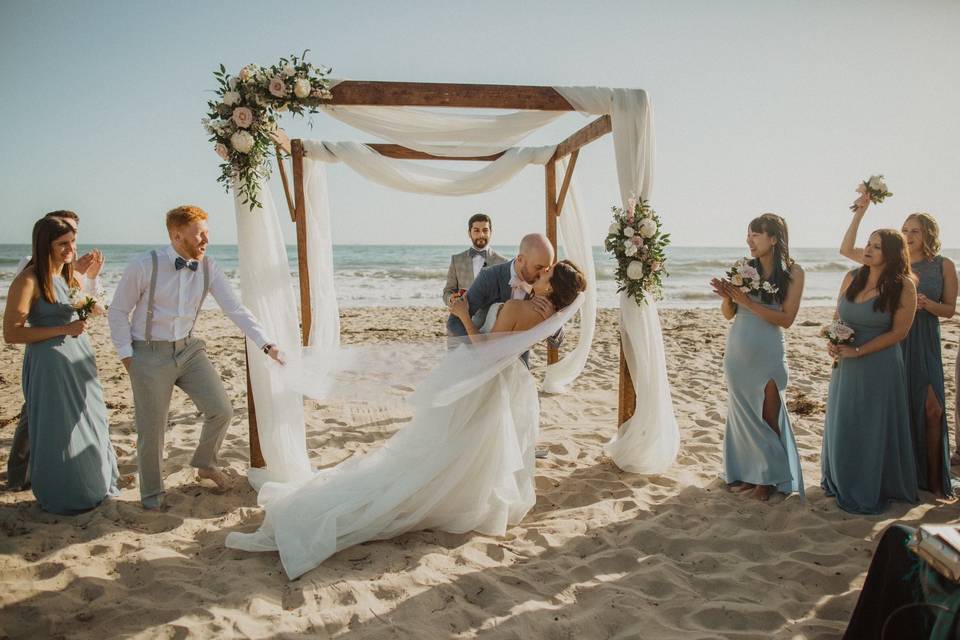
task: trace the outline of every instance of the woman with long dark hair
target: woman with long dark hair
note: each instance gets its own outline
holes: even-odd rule
[[[958,286],[956,266],[950,259],[940,255],[939,225],[934,217],[927,213],[919,212],[908,215],[901,228],[906,241],[911,269],[917,286],[917,309],[908,336],[900,343],[906,370],[911,431],[920,489],[930,491],[940,497],[953,496],[950,475],[949,436],[945,406],[945,389],[940,326],[941,318],[948,319],[955,315]],[[844,256],[862,263],[863,252],[854,246],[859,225],[871,201],[865,194],[857,200],[853,218],[843,240],[840,252]],[[960,444],[960,431],[957,435]]]
[[[94,508],[108,496],[118,494],[116,457],[109,439],[106,410],[91,343],[85,333],[85,321],[80,319],[70,301],[70,290],[79,287],[73,268],[76,252],[76,229],[59,217],[40,219],[33,228],[32,263],[15,278],[9,289],[3,327],[4,338],[7,343],[26,345],[22,373],[22,383],[29,421],[30,479],[34,494],[44,510],[60,514],[75,514]]]
[[[748,294],[727,280],[712,280],[714,291],[722,298],[721,311],[726,319],[734,321],[728,336],[724,359],[724,370],[729,395],[724,447],[725,478],[731,490],[765,502],[775,491],[804,494],[800,463],[785,401],[785,393],[789,375],[785,355],[783,330],[792,326],[798,312],[804,284],[804,271],[790,256],[787,225],[783,218],[773,213],[765,213],[750,222],[746,241],[752,257],[749,263],[758,273],[763,286],[758,294]]]
[[[828,496],[835,496],[839,507],[851,513],[876,514],[885,510],[890,501],[917,502],[917,475],[910,430],[909,408],[903,354],[898,344],[909,334],[917,304],[917,294],[911,271],[906,241],[898,230],[880,229],[871,234],[862,254],[863,266],[847,274],[841,286],[836,316],[855,331],[851,344],[828,345],[828,352],[839,361],[830,381],[822,448],[822,486]]]

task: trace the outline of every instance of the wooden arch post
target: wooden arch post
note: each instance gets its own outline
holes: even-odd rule
[[[572,105],[552,87],[540,86],[354,81],[344,81],[331,88],[330,105],[440,107],[553,111],[574,111]],[[557,220],[563,209],[580,148],[611,132],[611,118],[602,115],[561,142],[545,167],[546,217],[546,235],[557,250]],[[308,343],[312,324],[306,235],[303,172],[304,147],[301,140],[292,140],[293,190],[292,198],[283,159],[278,152],[278,163],[289,210],[296,227],[301,316],[301,335],[304,346]],[[500,153],[484,156],[451,158],[429,154],[394,144],[375,143],[366,145],[386,157],[417,160],[493,161],[504,154]],[[634,414],[635,395],[621,345],[618,408],[618,425]],[[247,367],[247,392],[251,466],[260,467],[264,466],[258,435],[255,406]],[[565,174],[558,192],[556,169],[557,161],[570,155]],[[558,361],[557,350],[549,348],[548,364]]]

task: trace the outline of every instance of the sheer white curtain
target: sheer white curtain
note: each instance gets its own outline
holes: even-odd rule
[[[544,392],[559,394],[566,391],[566,387],[578,377],[584,368],[591,348],[596,325],[597,299],[596,271],[590,241],[591,236],[586,216],[579,199],[577,179],[575,174],[572,178],[558,223],[558,240],[566,257],[582,268],[587,279],[587,286],[580,315],[580,335],[576,347],[556,363],[546,368],[543,385]],[[557,162],[558,179],[564,175],[569,162],[569,157],[565,157]]]
[[[299,348],[300,341],[296,302],[283,237],[271,194],[267,185],[261,185],[262,209],[252,210],[235,195],[234,200],[237,228],[241,299],[259,321],[268,335],[278,342],[280,349],[288,351]],[[278,369],[248,339],[247,344],[249,372],[255,403],[260,443],[266,465],[264,469],[250,469],[248,478],[257,489],[266,481],[293,482],[309,477],[312,473],[306,450],[303,404],[300,394],[290,389],[280,378]]]
[[[663,472],[673,464],[679,451],[679,430],[676,422],[667,375],[662,333],[656,304],[652,299],[640,306],[631,298],[622,294],[620,300],[620,326],[622,345],[637,397],[635,415],[619,427],[617,435],[606,445],[606,452],[619,467],[627,471],[646,474]],[[555,87],[581,113],[610,114],[622,205],[634,194],[648,199],[651,188],[653,153],[652,112],[646,92],[640,90],[569,87]]]

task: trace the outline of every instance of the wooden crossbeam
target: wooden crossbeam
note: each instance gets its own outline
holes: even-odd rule
[[[569,189],[573,173],[579,153],[579,149],[570,154],[570,159],[566,169],[564,177],[559,194],[557,198],[556,211],[556,215],[558,216],[562,214],[564,202]]]
[[[471,161],[493,161],[503,156],[504,152],[483,156],[455,157],[439,156],[410,149],[401,145],[381,143],[367,143],[367,146],[376,151],[382,156],[398,159],[421,160]]]
[[[574,133],[559,144],[552,159],[557,160],[579,149],[612,131],[612,123],[609,115],[604,115]]]
[[[365,81],[344,81],[331,88],[332,99],[327,103],[335,105],[402,106],[511,109],[523,110],[572,111],[573,107],[553,87],[545,86],[393,82]]]

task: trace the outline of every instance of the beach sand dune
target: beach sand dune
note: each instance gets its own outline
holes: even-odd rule
[[[830,309],[803,309],[787,340],[792,382],[788,392],[808,491],[805,505],[794,496],[764,504],[725,492],[720,478],[726,396],[721,365],[727,326],[716,310],[668,310],[661,312],[674,402],[682,434],[680,458],[667,474],[646,477],[621,472],[602,455],[602,446],[616,428],[617,312],[602,310],[593,352],[582,377],[565,396],[542,396],[541,444],[549,448],[549,458],[538,461],[538,502],[527,518],[502,538],[423,531],[347,549],[296,581],[287,581],[276,554],[251,554],[224,548],[228,532],[254,530],[263,517],[244,475],[248,458],[243,343],[237,330],[219,314],[204,312],[199,329],[232,397],[235,417],[221,453],[233,484],[223,495],[198,482],[188,464],[201,426],[192,404],[176,391],[166,441],[167,513],[144,512],[134,483],[128,484],[120,497],[85,515],[65,517],[42,513],[29,492],[0,494],[0,638],[223,637],[284,638],[293,636],[371,638],[837,638],[855,605],[878,535],[890,522],[955,522],[960,510],[923,494],[920,506],[896,505],[881,517],[857,517],[842,512],[819,488],[819,453],[830,364],[817,331]],[[400,410],[362,412],[341,406],[311,406],[307,437],[315,465],[326,466],[378,445],[409,418]],[[356,343],[423,338],[443,333],[444,312],[434,309],[370,309],[343,311],[344,341]],[[95,322],[92,329],[122,475],[137,473],[130,385],[109,343],[106,322]],[[21,402],[19,379],[22,348],[5,345],[0,353],[0,463],[4,467]],[[952,405],[959,322],[944,322],[949,401]],[[543,364],[541,352],[535,354],[534,369]]]

